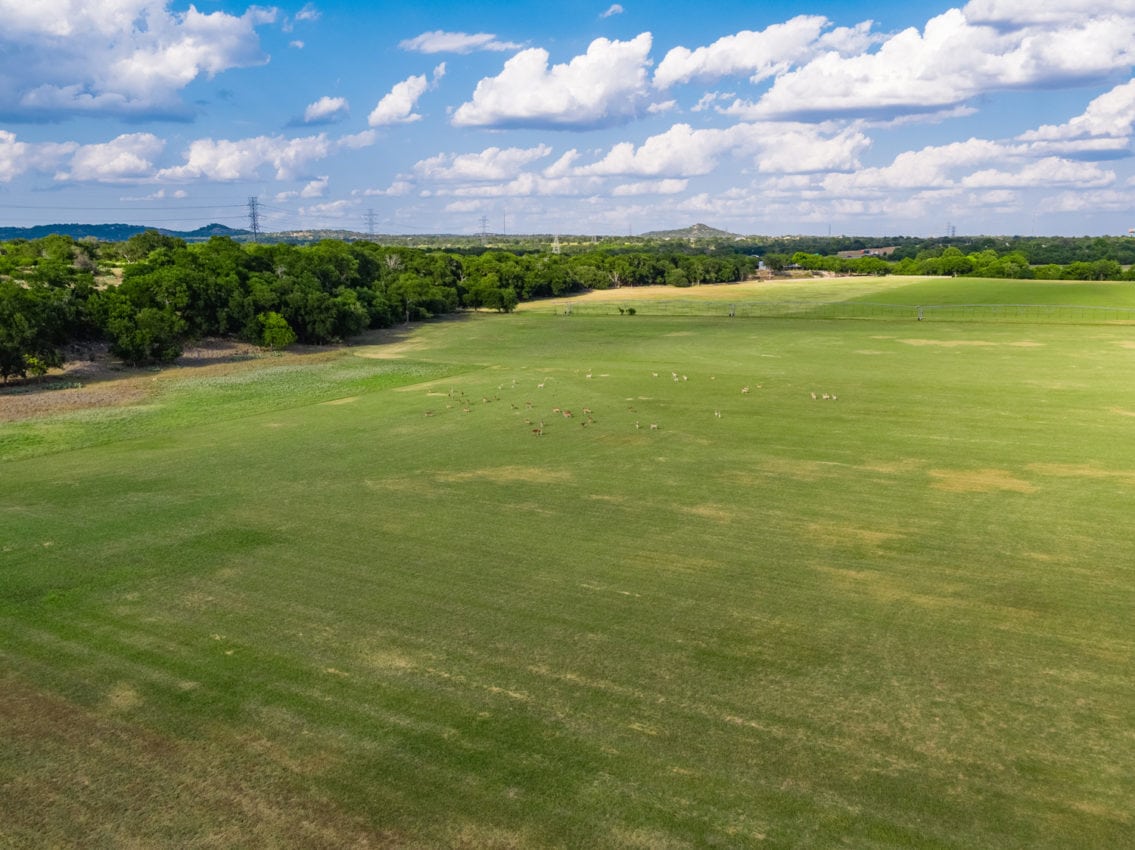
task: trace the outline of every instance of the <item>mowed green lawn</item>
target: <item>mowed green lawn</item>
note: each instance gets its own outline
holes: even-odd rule
[[[303,368],[262,366],[220,377],[166,381],[136,407],[0,426],[0,845],[110,847],[727,847],[1120,848],[1135,835],[1135,629],[1135,337],[1129,327],[552,316],[480,316],[418,327],[396,346],[356,347]]]
[[[972,304],[977,305],[1031,305],[1135,308],[1135,285],[1129,282],[1087,282],[965,278],[909,278],[897,277],[892,279],[893,285],[884,290],[848,297],[849,301],[873,301],[893,304],[928,305]]]

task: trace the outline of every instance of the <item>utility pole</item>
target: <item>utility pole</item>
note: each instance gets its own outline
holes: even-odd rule
[[[252,233],[253,242],[258,242],[260,233],[259,210],[258,196],[250,196],[248,199],[248,206],[249,228]]]

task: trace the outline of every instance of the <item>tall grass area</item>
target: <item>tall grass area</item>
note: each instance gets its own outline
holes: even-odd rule
[[[718,848],[722,847],[1111,848],[1127,845],[1135,829],[1134,537],[1130,521],[1135,488],[1135,338],[1128,327],[571,316],[531,313],[416,328],[398,360],[381,346],[352,348],[304,373],[255,368],[225,381],[174,381],[137,410],[0,424],[0,846]]]

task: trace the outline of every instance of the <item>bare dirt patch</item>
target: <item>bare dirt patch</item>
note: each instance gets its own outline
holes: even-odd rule
[[[1131,340],[1122,340],[1115,343],[1122,348],[1129,349],[1135,349],[1135,341]]]
[[[1115,407],[1111,407],[1113,408],[1109,408],[1110,412],[1120,415],[1125,416],[1131,417],[1135,417],[1135,411],[1132,411]]]
[[[934,480],[931,486],[936,489],[959,493],[984,493],[1005,491],[1026,494],[1035,492],[1037,488],[1031,483],[1017,477],[1007,470],[993,469],[979,470],[930,470],[929,474]]]
[[[188,377],[223,377],[270,365],[275,366],[319,362],[339,355],[336,347],[295,346],[286,352],[266,353],[255,346],[237,341],[207,339],[188,349],[172,364],[160,367],[128,368],[109,355],[105,346],[90,346],[74,354],[62,369],[53,371],[41,381],[16,386],[0,387],[0,422],[13,421],[100,408],[136,406],[147,402],[164,383],[182,381]]]

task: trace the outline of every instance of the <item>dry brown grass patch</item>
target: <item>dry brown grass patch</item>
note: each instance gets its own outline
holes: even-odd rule
[[[701,518],[710,520],[722,524],[731,522],[735,519],[735,514],[722,506],[714,504],[704,504],[700,505],[681,508],[683,512]]]
[[[775,458],[763,461],[758,468],[759,474],[766,476],[783,477],[801,481],[810,482],[832,477],[837,473],[837,465],[818,461],[802,460],[795,460]],[[746,477],[742,472],[737,474]]]
[[[353,352],[356,356],[371,359],[400,359],[411,353],[427,350],[429,346],[419,338],[412,338],[382,343],[355,348]]]
[[[504,467],[492,467],[456,473],[435,475],[436,480],[448,483],[462,483],[472,481],[487,481],[498,484],[521,483],[565,483],[572,480],[572,474],[565,470],[550,470],[539,467],[506,466]]]
[[[1125,470],[1107,469],[1085,464],[1067,464],[1036,463],[1028,465],[1028,469],[1042,475],[1066,478],[1085,478],[1101,480],[1116,480],[1126,484],[1135,485],[1135,470]]]
[[[949,492],[966,493],[1013,492],[1027,494],[1035,492],[1037,487],[1029,482],[1019,478],[1007,470],[993,469],[979,470],[930,470],[929,474],[934,480],[931,487]]]
[[[809,533],[828,543],[841,543],[845,545],[864,545],[876,549],[888,542],[901,539],[905,536],[901,533],[867,529],[839,523],[826,522],[828,523],[813,523],[808,526]]]
[[[79,707],[12,677],[0,675],[0,717],[4,717],[4,741],[0,748],[14,781],[0,783],[0,809],[5,813],[0,842],[8,846],[77,847],[169,847],[171,824],[178,823],[180,845],[205,848],[302,846],[311,848],[382,847],[405,846],[405,837],[376,831],[311,788],[298,761],[282,747],[252,732],[216,730],[184,740],[162,735],[136,722],[129,722],[110,704],[99,711]],[[128,694],[132,688],[127,682],[112,687],[112,694]]]
[[[988,347],[1000,345],[999,343],[977,340],[948,340],[916,339],[899,339],[898,342],[913,346],[930,346],[950,348],[961,347]]]

